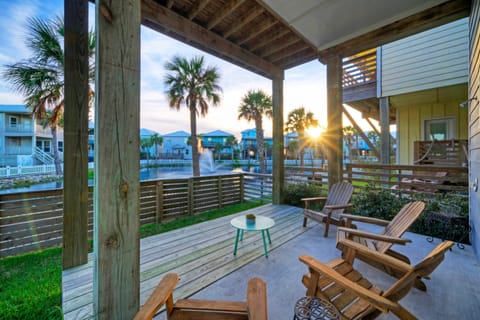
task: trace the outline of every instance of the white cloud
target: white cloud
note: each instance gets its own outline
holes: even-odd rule
[[[213,65],[218,67],[221,77],[219,83],[223,90],[221,106],[210,108],[207,117],[198,119],[198,133],[206,132],[218,129],[233,133],[239,138],[242,130],[254,127],[254,123],[243,120],[237,120],[238,114],[238,107],[242,97],[249,89],[261,89],[271,95],[272,89],[272,84],[270,80],[198,50],[143,26],[141,32],[141,126],[158,132],[162,134],[179,130],[190,131],[188,108],[184,108],[178,112],[170,109],[164,91],[163,80],[165,75],[164,64],[176,54],[188,57],[203,55],[207,65]],[[0,50],[0,63],[15,62],[30,54],[24,43],[26,21],[27,17],[36,16],[51,17],[58,14],[63,14],[63,1],[57,0],[49,1],[10,1],[3,6],[4,11],[0,15],[0,27],[9,31],[0,36],[2,43]],[[316,61],[286,71],[284,85],[284,116],[286,120],[288,112],[297,107],[303,106],[314,113],[319,120],[325,121],[326,108],[325,67]],[[23,99],[11,91],[0,78],[0,103],[22,103]],[[89,24],[93,28],[95,11],[94,4],[89,5]],[[264,120],[265,134],[271,136],[271,120]]]

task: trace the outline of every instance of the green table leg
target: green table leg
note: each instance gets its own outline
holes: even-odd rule
[[[269,244],[272,244],[269,231],[268,229],[266,230],[269,242]]]
[[[243,229],[239,229],[240,231],[240,241],[243,241],[243,237],[244,231]]]
[[[264,248],[265,257],[269,258],[268,257],[267,248],[266,244],[265,235],[265,230],[262,230],[262,236]]]
[[[234,250],[233,254],[236,255],[238,243],[240,232],[242,230],[238,229],[237,228],[236,237],[234,248]]]

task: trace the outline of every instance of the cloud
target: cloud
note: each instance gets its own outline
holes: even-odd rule
[[[272,81],[235,65],[210,55],[150,29],[146,27],[141,27],[141,126],[163,134],[179,130],[190,131],[189,115],[186,107],[178,112],[170,109],[164,91],[163,79],[166,73],[163,64],[177,54],[190,58],[194,56],[203,55],[207,66],[217,66],[221,75],[219,83],[223,90],[221,106],[215,108],[211,107],[206,117],[197,119],[198,133],[220,129],[232,133],[239,138],[242,130],[254,127],[254,123],[243,120],[237,120],[241,98],[251,89],[261,89],[271,95],[272,89]],[[11,1],[4,3],[0,17],[0,27],[9,31],[1,34],[0,64],[13,63],[30,55],[29,49],[25,45],[25,26],[28,17],[36,16],[49,17],[63,14],[63,1],[57,0],[43,1]],[[302,106],[313,112],[320,121],[325,121],[326,103],[325,66],[315,61],[286,71],[284,85],[284,118],[286,119],[288,112],[297,107]],[[16,95],[0,78],[0,96],[2,103],[22,103],[23,97]],[[94,27],[95,6],[89,4],[89,26]],[[272,121],[264,119],[265,135],[271,136]]]

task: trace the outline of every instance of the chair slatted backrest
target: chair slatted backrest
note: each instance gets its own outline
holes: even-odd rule
[[[423,211],[425,207],[425,203],[421,201],[415,201],[406,204],[389,223],[381,234],[383,235],[395,237],[399,238],[403,235],[418,218]],[[375,244],[377,251],[384,253],[393,245],[390,243],[377,241]]]
[[[444,259],[446,251],[453,245],[453,241],[446,241],[441,243],[434,249],[421,261],[402,277],[386,291],[384,292],[383,296],[393,301],[398,301],[404,297],[410,290],[414,284],[416,278],[419,276],[426,278],[433,272]]]
[[[353,185],[347,182],[338,182],[333,185],[329,191],[328,196],[325,203],[325,206],[332,205],[343,205],[348,204],[352,196],[354,188]],[[332,216],[338,218],[339,214],[343,213],[344,209],[337,209],[332,211]]]

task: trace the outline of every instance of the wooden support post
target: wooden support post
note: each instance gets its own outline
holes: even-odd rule
[[[159,181],[156,186],[156,208],[155,221],[157,224],[161,222],[163,217],[164,194],[164,192],[163,182]]]
[[[390,117],[389,102],[388,97],[383,97],[379,99],[380,109],[380,122],[381,134],[380,138],[381,144],[381,155],[380,159],[382,164],[390,164],[390,128],[389,130],[390,124]]]
[[[272,204],[283,204],[284,176],[284,128],[283,105],[283,86],[284,74],[283,73],[274,77],[272,81],[272,93],[273,115],[273,144],[272,157],[273,177]]]
[[[343,109],[342,102],[342,60],[340,56],[333,55],[329,57],[327,61],[327,133],[326,138],[328,165],[328,182],[330,186],[339,181],[342,181],[343,171],[343,134],[342,129],[343,125],[342,120],[342,113]]]
[[[245,188],[244,183],[245,185],[245,179],[243,174],[241,174],[240,177],[240,203],[244,203],[245,201]]]
[[[141,0],[130,0],[126,1],[96,1],[97,52],[96,57],[95,163],[94,232],[94,274],[93,289],[94,315],[95,319],[133,319],[139,308],[140,297],[139,238],[139,168],[140,90],[140,36]]]
[[[188,210],[187,214],[189,215],[193,215],[194,213],[194,203],[193,205],[194,199],[194,191],[195,193],[194,186],[194,180],[193,178],[189,178],[188,181],[188,197],[187,201],[188,207],[187,211]]]
[[[65,33],[64,37],[65,43],[65,80],[64,97],[65,101],[64,116],[64,186],[63,259],[63,270],[76,266],[87,263],[88,259],[88,110],[89,106],[88,75],[89,70],[88,51],[88,2],[83,0],[64,1],[65,21]]]
[[[218,200],[218,208],[222,208],[223,206],[223,195],[222,180],[222,176],[218,176],[217,178]]]

